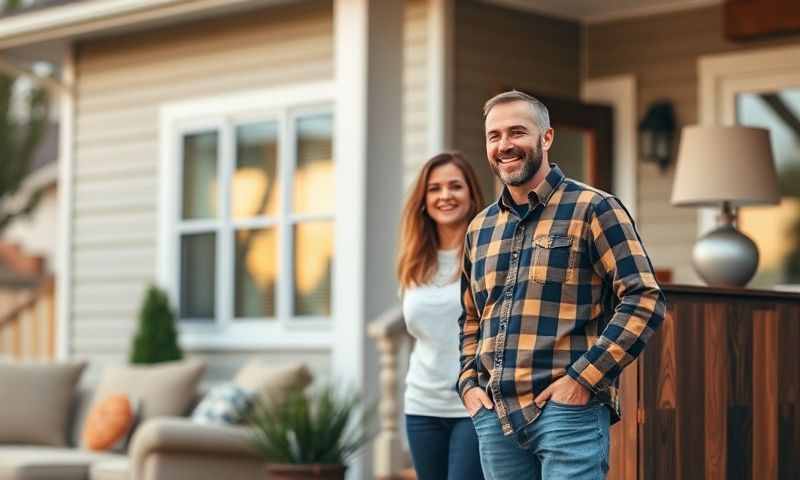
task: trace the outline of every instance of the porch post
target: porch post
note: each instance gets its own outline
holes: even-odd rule
[[[427,141],[429,157],[439,153],[453,148],[453,115],[454,85],[453,81],[454,61],[454,37],[455,11],[454,0],[429,0],[427,68],[428,128]]]
[[[56,275],[56,312],[55,333],[56,337],[55,354],[57,359],[62,360],[69,358],[71,351],[70,327],[72,306],[71,302],[72,254],[73,183],[75,100],[75,61],[74,46],[68,45],[65,49],[61,71],[61,83],[63,88],[59,95],[60,120],[59,125],[59,171],[58,186],[59,224],[56,257],[58,268]]]
[[[334,320],[333,374],[335,382],[351,384],[362,391],[366,399],[375,400],[378,395],[378,356],[367,337],[366,323],[397,302],[397,289],[394,277],[394,263],[402,198],[403,159],[402,154],[402,31],[405,2],[374,0],[334,0],[335,79],[336,87],[334,151],[336,170],[336,211],[333,314]],[[366,479],[371,477],[372,454],[368,452],[349,468],[348,479]]]

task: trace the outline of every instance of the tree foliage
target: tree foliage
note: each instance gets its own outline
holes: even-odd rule
[[[49,101],[47,92],[44,88],[35,86],[23,93],[26,98],[14,98],[20,93],[15,87],[20,78],[15,75],[0,74],[0,160],[0,225],[0,233],[17,217],[27,215],[34,211],[44,193],[44,188],[31,192],[20,202],[8,201],[19,192],[31,170],[33,160],[36,150],[44,135],[47,126],[49,113]],[[21,0],[6,0],[3,5],[3,13],[21,7]],[[22,104],[22,112],[16,111],[15,104]]]

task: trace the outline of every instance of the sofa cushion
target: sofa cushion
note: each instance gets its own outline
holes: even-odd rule
[[[82,430],[86,419],[89,413],[93,402],[95,387],[82,383],[76,387],[72,400],[68,421],[68,446],[73,447],[79,447],[81,443]]]
[[[118,455],[88,452],[67,448],[24,446],[2,445],[0,449],[0,480],[88,480],[90,465],[95,462],[126,458]]]
[[[82,440],[84,445],[89,449],[95,451],[108,451],[125,452],[127,440],[134,426],[136,418],[135,410],[126,394],[113,394],[97,402],[87,417],[83,431]]]
[[[215,386],[211,389],[193,411],[192,420],[199,423],[222,424],[234,425],[239,423],[248,415],[253,403],[255,392],[231,383],[226,383]]]
[[[143,421],[150,418],[161,416],[180,416],[186,414],[194,397],[198,383],[206,368],[205,362],[196,359],[176,362],[168,362],[152,365],[137,365],[118,367],[109,367],[104,370],[94,396],[93,405],[112,394],[127,394],[133,402],[140,402],[139,419]]]
[[[93,463],[90,469],[90,480],[131,480],[130,465],[128,458],[120,458],[122,459],[106,460],[100,461]]]
[[[0,395],[0,443],[62,446],[66,445],[67,419],[76,384],[85,366],[83,362],[58,364],[32,363],[0,363],[0,385],[4,386]]]
[[[294,389],[302,389],[311,383],[312,376],[307,367],[300,363],[279,367],[265,365],[257,360],[253,360],[240,369],[235,378],[234,383],[246,389],[257,392],[259,401],[265,402],[280,402],[284,400],[288,392]]]

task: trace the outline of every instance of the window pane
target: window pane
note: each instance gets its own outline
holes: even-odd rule
[[[211,218],[217,215],[217,154],[218,134],[214,131],[185,135],[183,141],[182,218],[187,219]]]
[[[800,117],[800,87],[777,92],[737,94],[737,121],[742,125],[762,127],[769,129],[781,196],[781,204],[772,206],[745,207],[740,210],[739,228],[754,240],[758,247],[760,256],[758,270],[750,287],[770,288],[778,284],[800,284],[800,135],[796,127],[796,119]]]
[[[294,182],[293,204],[294,212],[301,213],[332,213],[334,209],[334,173],[332,151],[332,115],[326,114],[300,118],[297,122],[297,164]]]
[[[266,229],[251,229],[236,231],[235,266],[235,316],[239,318],[244,317],[250,318],[275,317],[276,304],[276,285],[278,269],[277,232],[273,227]]]
[[[180,303],[180,317],[183,319],[209,321],[213,321],[215,317],[215,233],[185,234],[180,239],[181,262],[180,285],[181,298]]]
[[[277,176],[278,154],[278,126],[276,122],[263,122],[237,126],[236,131],[237,150],[236,169],[234,175],[232,193],[233,218],[244,218],[262,215],[273,215],[277,212],[278,194],[278,180]]]
[[[293,251],[294,285],[294,313],[298,316],[330,316],[331,310],[333,239],[333,222],[325,221],[299,224],[294,226],[294,247]]]

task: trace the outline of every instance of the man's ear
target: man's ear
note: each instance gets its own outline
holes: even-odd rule
[[[548,151],[552,145],[554,140],[554,128],[548,128],[541,137],[541,142],[540,146],[544,151]]]

